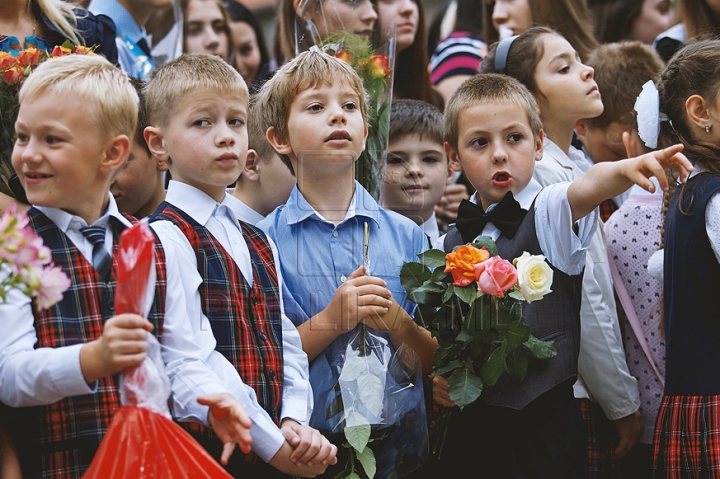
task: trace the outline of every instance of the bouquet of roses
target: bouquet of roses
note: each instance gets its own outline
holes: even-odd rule
[[[371,46],[370,42],[355,34],[343,30],[331,35],[320,43],[319,48],[324,52],[337,57],[352,66],[360,77],[368,96],[368,136],[365,149],[356,163],[356,178],[371,195],[378,199],[380,171],[383,165],[383,156],[388,146],[390,107],[392,96],[392,78],[394,62],[394,35],[382,48],[387,54],[380,54]]]
[[[500,257],[495,244],[490,237],[481,236],[472,243],[459,246],[450,254],[433,248],[419,255],[420,263],[406,263],[401,270],[401,281],[411,300],[419,305],[413,319],[420,325],[429,329],[440,345],[434,356],[432,376],[448,377],[448,392],[451,400],[461,409],[477,400],[485,387],[493,386],[505,372],[521,382],[526,373],[530,356],[543,360],[553,358],[556,354],[553,341],[542,341],[533,336],[523,317],[522,303],[538,300],[551,292],[553,272],[543,256],[533,256],[526,252],[512,262]],[[445,431],[440,431],[441,437],[435,450],[441,450]]]
[[[46,309],[62,299],[64,292],[70,287],[70,280],[62,270],[52,264],[50,250],[44,245],[42,240],[28,225],[29,219],[25,213],[16,213],[16,207],[14,203],[3,215],[0,219],[0,302],[5,302],[9,291],[16,288],[28,296],[35,299],[36,306],[40,309]]]
[[[15,131],[14,127],[19,108],[17,95],[24,81],[40,63],[48,59],[71,54],[94,54],[95,47],[74,46],[68,41],[61,46],[56,46],[52,51],[38,50],[32,47],[22,51],[18,55],[14,56],[7,52],[0,51],[0,192],[17,198],[10,185],[10,179],[14,173],[10,161],[15,138]]]

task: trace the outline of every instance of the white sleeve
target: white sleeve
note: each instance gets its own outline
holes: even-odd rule
[[[716,192],[711,198],[706,206],[705,219],[706,231],[716,258],[720,263],[720,199],[719,192]]]
[[[550,185],[542,189],[535,201],[535,210],[536,232],[541,250],[551,264],[568,275],[579,275],[584,266],[586,251],[590,245],[597,226],[598,212],[597,208],[591,213],[573,224],[571,208],[567,196],[568,187],[572,183],[567,182]],[[577,224],[577,234],[573,229]]]
[[[30,299],[21,292],[14,289],[8,292],[6,303],[0,305],[0,320],[2,324],[2,334],[0,334],[0,400],[11,407],[21,407],[51,404],[69,396],[83,395],[95,393],[96,383],[89,384],[85,381],[80,364],[80,350],[84,344],[79,344],[57,348],[34,348],[38,340],[35,328]]]

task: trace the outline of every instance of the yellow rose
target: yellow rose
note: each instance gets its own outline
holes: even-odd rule
[[[490,256],[489,252],[484,248],[478,249],[470,245],[464,245],[459,247],[453,252],[446,255],[446,265],[445,272],[451,272],[454,282],[453,284],[459,286],[466,286],[475,280],[475,265],[487,260]]]
[[[528,303],[541,299],[546,295],[552,292],[551,287],[553,279],[553,271],[542,255],[531,255],[525,251],[521,256],[514,261],[518,272],[518,289]]]

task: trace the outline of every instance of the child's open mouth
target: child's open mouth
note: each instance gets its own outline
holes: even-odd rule
[[[501,187],[506,187],[510,185],[512,179],[508,173],[504,172],[498,172],[493,175],[492,181],[494,186]]]

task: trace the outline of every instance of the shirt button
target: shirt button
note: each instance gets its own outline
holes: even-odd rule
[[[266,341],[268,339],[266,334],[262,332],[259,333],[259,334],[262,340]]]
[[[251,298],[251,301],[253,305],[257,304],[258,300],[256,296],[253,295]]]
[[[339,233],[337,232],[339,231],[335,230],[333,232],[333,237],[337,238]]]
[[[275,372],[271,370],[270,370],[268,374],[271,380],[274,380],[275,378]]]
[[[348,278],[344,275],[343,274],[340,278],[341,282],[343,282],[344,283],[347,279]]]

